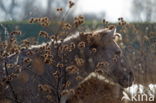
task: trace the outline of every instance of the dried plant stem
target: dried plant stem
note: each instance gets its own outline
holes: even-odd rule
[[[17,94],[16,94],[12,85],[10,81],[8,81],[8,85],[9,85],[11,91],[14,98],[14,101],[17,103],[23,103],[19,101],[18,98]],[[7,65],[6,61],[5,60],[4,64],[6,76],[8,76],[9,75],[8,70],[6,65]]]

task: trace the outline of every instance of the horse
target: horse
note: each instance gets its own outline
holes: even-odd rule
[[[93,31],[89,32],[79,32],[65,38],[66,39],[60,39],[56,37],[58,36],[52,38],[49,42],[38,45],[31,45],[27,47],[23,47],[19,52],[13,55],[7,57],[6,61],[3,66],[6,66],[8,62],[8,64],[16,64],[16,66],[13,66],[14,70],[18,71],[17,76],[15,80],[10,81],[12,89],[14,90],[14,95],[16,101],[24,103],[39,102],[62,103],[66,103],[71,96],[74,92],[74,89],[78,87],[82,83],[88,79],[86,79],[90,74],[95,73],[103,77],[107,78],[110,82],[118,84],[124,88],[131,86],[134,80],[133,72],[126,60],[121,49],[115,40],[116,36],[120,35],[118,32],[117,34],[115,26],[110,28],[106,28]],[[20,82],[21,77],[24,82]],[[9,73],[13,73],[12,69]]]

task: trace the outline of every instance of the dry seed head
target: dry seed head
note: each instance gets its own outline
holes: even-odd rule
[[[47,21],[49,20],[48,17],[43,17],[44,20]]]
[[[60,63],[59,64],[58,62],[57,67],[62,68],[64,67],[64,64]]]
[[[64,90],[61,92],[61,96],[67,95],[69,92],[69,90]]]
[[[46,98],[50,101],[54,100],[52,99],[54,98],[50,95],[47,95]]]
[[[79,76],[78,77],[77,75],[76,80],[80,81],[83,80],[83,77]]]
[[[10,35],[21,35],[22,34],[20,30],[18,30],[11,32]]]
[[[68,81],[65,83],[65,87],[67,88],[70,87],[71,83],[72,82]]]
[[[26,40],[21,41],[23,42],[23,46],[27,48],[29,47],[30,43],[30,41]]]
[[[121,19],[122,22],[124,20],[122,16]]]
[[[66,30],[70,30],[72,26],[68,23],[64,23],[63,25],[63,29]]]
[[[123,17],[119,18],[118,19],[119,23],[117,23],[121,26],[123,26],[127,24],[127,23],[123,18]]]
[[[69,8],[71,8],[76,4],[74,2],[70,1],[69,2]]]
[[[50,37],[53,41],[56,37],[55,35],[51,35]]]
[[[73,49],[77,48],[76,47],[75,43],[73,41],[71,44],[70,42],[70,47]]]
[[[91,49],[92,53],[96,53],[97,51],[97,49],[95,48],[93,48]]]
[[[49,37],[47,32],[43,31],[40,31],[39,34],[39,36],[46,38],[48,38]]]
[[[12,38],[9,38],[9,42],[14,43],[16,42],[16,39],[14,37],[10,37]]]
[[[33,23],[34,19],[35,18],[31,18],[30,20],[29,18],[29,23]]]
[[[119,17],[121,18],[118,18],[118,21],[123,21],[123,17]]]
[[[0,42],[0,46],[1,48],[5,48],[7,46],[7,42]]]
[[[45,53],[45,54],[42,55],[43,58],[48,58],[49,56],[49,55]]]
[[[79,34],[81,38],[82,37],[85,35],[84,32],[80,32]]]
[[[25,62],[23,63],[30,63],[32,60],[30,58],[26,57],[26,59],[25,57],[23,61]]]
[[[107,20],[103,19],[103,23],[107,22],[105,21]]]
[[[48,58],[44,58],[44,63],[49,64],[49,65],[53,64],[53,59],[51,58],[46,57]]]
[[[43,26],[48,26],[50,22],[48,18],[47,17],[43,17],[41,18],[31,18],[29,21],[29,23],[38,23],[42,25]]]
[[[123,24],[124,25],[128,24],[124,21]]]
[[[8,68],[12,68],[16,65],[14,64],[6,64],[6,67]]]
[[[78,67],[74,65],[69,65],[71,66],[66,67],[66,71],[71,74],[74,74],[78,72],[79,70],[79,68]]]
[[[82,41],[78,43],[78,48],[80,49],[85,48],[86,45],[84,41]]]
[[[11,81],[17,77],[18,75],[14,73],[11,74],[4,78],[3,79],[2,81],[6,83],[9,83],[7,82]]]
[[[60,53],[67,51],[68,51],[68,45],[66,44],[59,47],[59,52],[62,52]]]
[[[109,24],[109,22],[107,21],[104,23]]]
[[[75,90],[73,89],[69,89],[69,93],[72,95],[76,94],[75,93]]]
[[[12,54],[13,53],[19,53],[19,51],[20,51],[18,47],[14,47],[10,49],[10,53]]]
[[[29,51],[25,53],[27,54],[25,55],[30,56],[34,54],[34,52],[33,51]]]
[[[101,61],[103,62],[98,62],[98,65],[97,63],[96,68],[102,68],[106,66],[109,66],[109,63],[105,61]]]
[[[55,71],[55,72],[51,74],[57,79],[60,75],[61,74],[57,71]]]
[[[63,10],[63,8],[57,8],[56,11],[58,12],[62,12]]]
[[[118,23],[121,27],[122,23],[121,22]]]
[[[83,66],[85,62],[84,59],[76,57],[75,56],[75,61],[78,67],[79,66]]]
[[[30,44],[30,41],[26,40],[23,40],[23,43],[26,44]]]
[[[39,22],[39,18],[34,18],[34,23],[38,23]]]
[[[44,84],[43,85],[41,84],[38,85],[39,90],[44,92],[51,93],[52,92],[51,88],[52,89],[50,85]]]
[[[112,58],[113,62],[117,62],[119,60],[115,57]]]
[[[82,16],[78,16],[74,18],[74,23],[76,27],[77,27],[82,24],[84,23],[84,19],[86,19]]]
[[[108,20],[107,22],[104,18],[102,21],[103,24],[107,24],[108,22]]]

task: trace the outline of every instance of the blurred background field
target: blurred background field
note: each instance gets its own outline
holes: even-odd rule
[[[118,33],[119,31],[122,35],[124,39],[126,36],[129,40],[129,42],[125,42],[125,45],[129,45],[129,44],[133,45],[134,48],[138,48],[139,46],[138,40],[136,40],[137,33],[139,32],[145,39],[149,39],[150,43],[154,43],[156,39],[156,23],[139,23],[141,22],[135,23],[129,23],[126,30],[123,30],[124,27],[121,26],[116,23],[106,24],[101,23],[103,22],[98,21],[94,22],[92,21],[88,21],[86,20],[84,24],[79,28],[73,31],[72,33],[79,32],[85,32],[94,30],[99,29],[101,29],[106,27],[109,25],[116,25],[117,31]],[[47,39],[40,37],[39,34],[40,31],[45,31],[50,35],[55,35],[57,31],[58,27],[58,24],[51,22],[51,25],[47,26],[49,27],[44,27],[36,23],[32,24],[31,25],[28,21],[20,22],[13,22],[9,21],[11,22],[2,22],[0,26],[0,40],[3,41],[7,39],[7,35],[10,35],[6,33],[10,33],[16,30],[20,30],[22,33],[22,35],[16,36],[18,42],[19,42],[26,39],[30,38],[36,40],[40,43],[48,41],[47,40]]]

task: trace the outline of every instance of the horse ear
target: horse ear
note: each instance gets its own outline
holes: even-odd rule
[[[116,28],[115,27],[111,29],[110,33],[111,35],[115,35],[116,33]]]

